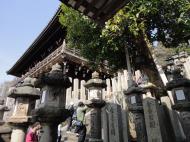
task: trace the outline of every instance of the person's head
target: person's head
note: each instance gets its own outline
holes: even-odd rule
[[[84,103],[83,102],[79,102],[78,105],[78,107],[83,107],[84,105]]]
[[[40,130],[42,127],[40,123],[41,122],[34,122],[31,126],[31,128],[35,131]]]

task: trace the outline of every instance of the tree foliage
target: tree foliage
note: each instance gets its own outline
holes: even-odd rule
[[[87,17],[76,11],[70,8],[69,8],[63,4],[61,8],[62,8],[62,12],[60,15],[60,21],[63,26],[67,28],[67,34],[66,38],[67,42],[67,46],[71,48],[75,48],[80,49],[82,55],[91,61],[93,67],[97,67],[97,65],[102,64],[104,64],[104,61],[109,61],[108,66],[113,69],[118,68],[124,66],[125,62],[125,58],[124,49],[120,50],[114,45],[110,43],[109,45],[108,40],[106,37],[101,36],[102,32],[102,27],[101,27],[92,21]]]
[[[161,41],[167,46],[175,46],[184,40],[183,37],[190,33],[190,2],[187,0],[136,0],[130,2],[122,9],[111,19],[107,22],[104,30],[103,31],[104,36],[112,37],[121,35],[127,31],[136,38],[147,38],[151,42],[155,40]]]
[[[60,21],[63,26],[67,28],[67,42],[69,47],[80,48],[82,55],[90,60],[95,62],[98,64],[104,60],[109,61],[109,66],[116,68],[125,66],[125,60],[124,47],[131,47],[135,49],[145,47],[151,47],[153,41],[159,41],[163,43],[167,47],[177,47],[178,44],[184,42],[184,37],[189,35],[190,31],[190,4],[189,0],[135,0],[130,2],[124,7],[119,11],[118,11],[114,17],[107,21],[104,27],[100,27],[89,19],[81,14],[69,8],[64,5],[62,7],[62,13],[60,16]]]

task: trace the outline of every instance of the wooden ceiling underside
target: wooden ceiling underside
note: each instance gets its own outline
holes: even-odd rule
[[[61,0],[62,2],[68,6],[73,8],[81,12],[85,15],[89,17],[94,20],[100,24],[103,24],[109,19],[121,8],[128,2],[130,2],[127,0]]]

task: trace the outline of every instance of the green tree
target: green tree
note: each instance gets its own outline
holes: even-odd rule
[[[135,38],[138,39],[137,42],[141,42],[142,39],[147,45],[155,40],[161,41],[167,46],[175,46],[179,43],[184,41],[183,37],[190,33],[190,2],[187,0],[136,0],[130,2],[122,9],[111,19],[107,22],[105,28],[102,32],[104,36],[109,37],[111,40],[118,36],[125,34],[130,34],[133,38],[135,42]]]
[[[104,60],[109,61],[109,66],[115,68],[120,68],[126,65],[125,60],[125,54],[124,47],[130,47],[130,51],[131,59],[139,55],[135,52],[143,52],[143,50],[150,49],[142,54],[147,54],[146,57],[151,52],[152,42],[156,40],[161,42],[167,47],[176,47],[180,43],[184,42],[184,37],[190,33],[190,4],[189,0],[135,0],[130,2],[124,7],[119,11],[118,11],[114,17],[107,21],[104,27],[100,27],[89,19],[78,12],[69,8],[64,5],[62,7],[62,13],[60,16],[60,21],[63,26],[67,28],[67,43],[70,47],[75,48],[79,48],[83,56],[92,61],[98,64]]]
[[[87,17],[76,11],[70,8],[69,8],[63,4],[61,8],[62,12],[59,19],[61,24],[65,27],[67,28],[67,34],[66,38],[67,46],[71,48],[75,48],[80,49],[82,56],[83,56],[91,61],[93,67],[97,67],[99,65],[104,63],[104,61],[108,61],[108,66],[109,66],[113,69],[115,69],[124,66],[125,62],[122,61],[125,60],[124,48],[121,52],[114,44],[108,42],[109,38],[108,40],[106,37],[101,36],[102,32],[102,27],[101,27],[92,21]]]

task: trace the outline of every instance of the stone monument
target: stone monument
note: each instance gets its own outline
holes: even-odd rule
[[[140,142],[147,142],[147,136],[145,122],[143,110],[142,100],[142,96],[145,92],[143,88],[137,86],[137,84],[133,83],[133,85],[126,90],[125,89],[124,93],[126,97],[126,99],[128,110],[130,113],[131,111],[133,118],[134,116],[135,129],[137,137],[137,141]]]
[[[40,96],[40,91],[34,87],[35,85],[35,79],[33,79],[29,77],[28,77],[24,79],[23,83],[22,83],[16,87],[10,89],[8,97],[15,98],[16,103],[14,111],[12,115],[8,120],[8,121],[11,125],[13,128],[11,138],[11,142],[24,142],[25,140],[25,136],[28,125],[31,119],[31,112],[35,107],[35,102]]]
[[[99,74],[98,72],[94,72],[92,75],[92,79],[91,79],[85,84],[84,85],[88,90],[89,88],[89,101],[86,102],[86,104],[90,109],[91,107],[90,114],[90,122],[88,127],[89,129],[89,142],[103,142],[101,132],[102,125],[101,124],[101,109],[106,103],[102,98],[102,89],[106,87],[106,83],[101,79],[99,79]]]
[[[4,99],[2,98],[0,98],[0,141],[3,142],[10,142],[11,129],[3,120],[3,115],[5,111],[9,111],[8,107],[4,105]]]
[[[153,84],[149,82],[145,83],[147,84],[142,84],[141,87],[145,89],[146,93],[144,94],[143,95],[143,107],[145,119],[146,128],[147,134],[148,142],[163,142],[163,138],[161,128],[159,112],[159,106],[157,101],[154,95],[155,90],[157,87]]]
[[[183,129],[186,136],[186,141],[190,141],[190,106],[190,92],[189,94],[190,88],[189,90],[190,84],[190,80],[183,77],[180,73],[181,73],[181,69],[179,68],[174,68],[174,70],[172,72],[173,76],[173,80],[171,81],[166,84],[167,90],[168,90],[172,91],[172,95],[174,100],[174,103],[172,107],[173,109],[178,111],[180,112],[179,115],[181,119]]]
[[[69,111],[65,109],[66,97],[66,89],[72,85],[69,79],[63,72],[61,65],[57,64],[56,64],[52,66],[52,70],[50,72],[43,75],[39,78],[37,82],[37,86],[41,88],[42,92],[41,101],[38,108],[33,111],[33,117],[37,119],[42,123],[43,131],[42,136],[41,134],[40,142],[56,142],[57,138],[57,130],[58,124],[64,121],[65,121],[68,116]]]

